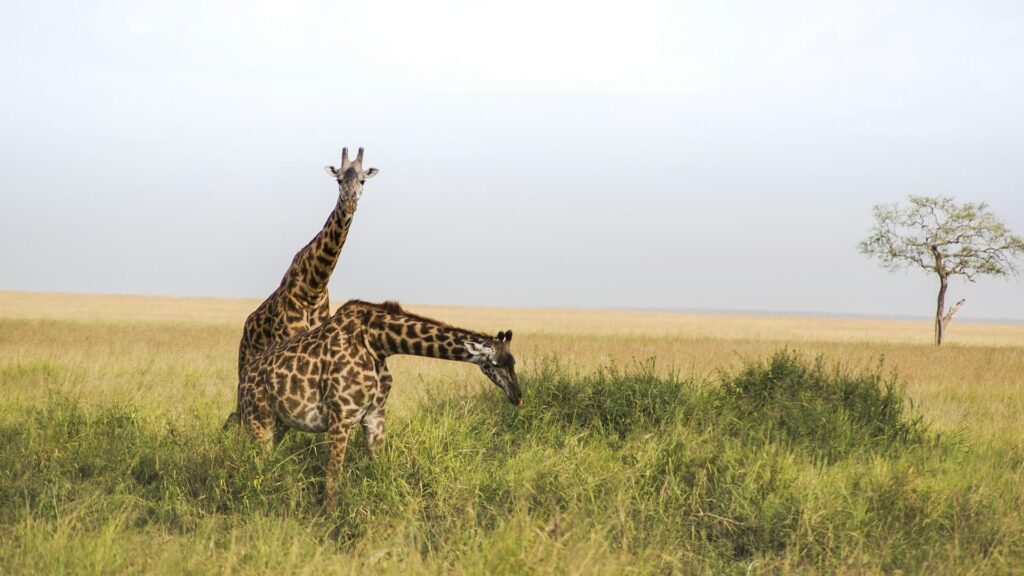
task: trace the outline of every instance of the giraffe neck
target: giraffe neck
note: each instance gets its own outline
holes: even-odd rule
[[[480,350],[490,345],[491,337],[483,334],[450,326],[440,322],[404,313],[382,313],[368,324],[369,338],[381,356],[403,354],[476,363],[481,362]]]
[[[344,210],[341,197],[319,233],[302,249],[296,255],[282,282],[288,291],[301,300],[315,302],[327,291],[327,285],[339,258],[341,250],[345,242],[354,216]]]

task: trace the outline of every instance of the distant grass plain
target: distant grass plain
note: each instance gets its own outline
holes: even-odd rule
[[[347,460],[343,505],[335,514],[320,508],[324,454],[318,435],[293,434],[266,460],[243,438],[218,430],[234,402],[236,353],[242,322],[258,301],[0,292],[0,573],[359,573],[539,573],[800,572],[1023,573],[1024,563],[1024,324],[954,323],[941,350],[931,345],[931,325],[923,321],[624,311],[484,308],[404,305],[415,312],[488,333],[511,328],[526,405],[519,411],[502,404],[499,392],[472,366],[406,357],[391,362],[396,384],[389,403],[388,446],[380,460],[370,461],[357,435]]]

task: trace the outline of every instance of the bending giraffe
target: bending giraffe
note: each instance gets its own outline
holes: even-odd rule
[[[328,433],[327,504],[332,507],[341,476],[349,432],[358,421],[363,426],[369,451],[373,454],[384,437],[385,405],[391,386],[385,364],[386,358],[399,353],[474,363],[478,365],[486,376],[503,391],[510,403],[519,406],[523,400],[514,369],[515,360],[510,350],[512,331],[500,332],[494,337],[405,312],[397,303],[375,304],[353,300],[341,306],[327,322],[315,329],[277,344],[256,357],[247,367],[239,383],[239,413],[242,424],[256,440],[268,448],[278,440],[285,429]]]
[[[356,160],[350,161],[346,147],[342,152],[341,167],[326,166],[325,170],[338,182],[339,194],[337,204],[318,234],[295,255],[278,288],[246,319],[239,347],[238,364],[239,378],[247,364],[254,356],[278,342],[313,329],[327,320],[330,315],[327,285],[345,242],[366,180],[380,172],[376,168],[362,169],[364,149],[359,148]],[[231,424],[237,416],[237,412],[229,416],[225,427]]]

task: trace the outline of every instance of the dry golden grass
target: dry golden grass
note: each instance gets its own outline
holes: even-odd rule
[[[403,304],[407,309],[426,315],[444,319],[454,324],[489,330],[511,327],[522,332],[557,335],[669,337],[798,342],[858,342],[930,345],[932,338],[932,322],[924,321],[818,317],[577,309],[495,308]],[[91,322],[162,322],[240,326],[248,314],[259,304],[259,300],[242,299],[9,292],[0,292],[0,318],[69,320]],[[947,340],[950,345],[1024,347],[1024,324],[968,323],[955,322]]]
[[[931,323],[916,321],[623,311],[490,308],[407,305],[410,310],[458,325],[490,332],[511,328],[516,332],[515,349],[522,369],[529,370],[546,357],[555,357],[565,365],[583,369],[656,360],[659,369],[704,378],[787,347],[856,367],[874,367],[883,356],[887,368],[896,371],[927,418],[940,429],[969,429],[973,435],[1024,444],[1024,434],[1015,431],[1018,415],[1024,412],[1024,324],[953,323],[947,344],[938,350],[930,344]],[[238,299],[144,297],[0,292],[0,374],[6,394],[32,399],[56,387],[86,397],[125,396],[158,410],[212,409],[228,413],[234,400],[236,349],[243,320],[259,301]],[[486,385],[486,380],[471,366],[401,356],[391,362],[397,383],[392,404],[397,410],[409,405],[423,392],[436,393]]]
[[[1020,464],[1024,448],[1024,325],[954,324],[948,346],[932,347],[928,322],[582,310],[534,310],[409,306],[414,311],[487,333],[512,328],[521,371],[531,371],[551,356],[562,364],[557,390],[538,378],[524,378],[527,407],[519,412],[492,398],[505,414],[469,412],[489,403],[471,395],[464,402],[420,403],[418,399],[492,387],[474,366],[405,356],[391,359],[396,384],[390,404],[392,438],[383,465],[372,464],[361,449],[351,449],[342,516],[326,514],[316,508],[317,438],[293,433],[282,448],[259,460],[244,436],[214,432],[234,404],[236,352],[243,318],[258,302],[237,300],[0,293],[0,421],[6,422],[3,464],[4,525],[0,525],[0,573],[247,572],[259,571],[352,573],[369,569],[382,573],[602,573],[688,571],[828,572],[1019,573],[1021,545]],[[684,381],[633,376],[602,379],[569,373],[656,359],[656,370],[709,380],[786,347],[852,367],[873,369],[884,356],[887,369],[896,370],[931,428],[962,435],[963,442],[894,443],[888,453],[865,448],[829,465],[801,449],[798,437],[767,440],[780,430],[764,421],[766,413],[733,398],[730,411],[715,411],[729,395]],[[835,424],[821,446],[842,446],[862,428],[837,424],[850,407],[835,399],[816,413],[810,393],[791,403],[789,394],[817,388],[791,388],[774,407],[799,406],[785,417],[808,425]],[[563,430],[579,410],[631,420],[648,399],[685,422],[647,418],[648,434],[620,437],[613,426]],[[567,405],[563,392],[601,380],[601,397]],[[497,443],[475,441],[498,420],[511,427]],[[762,390],[778,385],[768,377],[757,380]],[[514,450],[494,449],[516,437]]]

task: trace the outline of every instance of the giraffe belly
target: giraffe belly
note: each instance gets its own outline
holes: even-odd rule
[[[303,404],[299,407],[290,408],[284,401],[279,400],[275,407],[275,412],[279,420],[287,426],[305,432],[325,432],[327,428],[327,418],[322,404]]]

